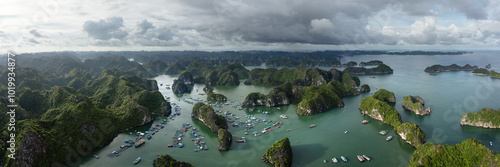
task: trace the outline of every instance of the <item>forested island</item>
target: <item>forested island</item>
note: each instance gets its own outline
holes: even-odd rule
[[[411,96],[404,96],[403,99],[402,103],[403,109],[408,111],[412,111],[417,115],[427,115],[431,114],[431,110],[430,107],[426,109],[424,108],[425,102],[420,96],[413,96],[409,95]]]
[[[263,161],[271,164],[276,167],[290,167],[292,164],[293,155],[292,148],[290,145],[289,139],[286,137],[282,139],[275,142],[271,147],[267,149],[265,153],[262,157]]]
[[[388,66],[384,64],[381,64],[377,66],[378,67],[368,69],[363,67],[349,67],[343,70],[346,72],[352,75],[359,75],[378,74],[391,74],[393,73],[393,69]]]
[[[363,115],[367,115],[376,120],[378,120],[392,126],[398,135],[409,144],[417,148],[421,145],[425,143],[425,135],[422,129],[418,125],[411,123],[403,123],[401,120],[401,116],[398,111],[388,104],[388,102],[392,102],[393,98],[395,103],[394,93],[384,89],[379,89],[373,96],[369,96],[365,98],[360,102],[359,107]]]
[[[490,150],[479,141],[473,138],[471,138],[454,145],[437,145],[433,143],[427,143],[420,146],[415,150],[413,154],[409,165],[410,167],[425,166],[497,166],[500,162],[500,155],[495,152]]]
[[[500,73],[496,72],[493,70],[490,71],[486,69],[482,68],[478,69],[477,69],[472,72],[472,74],[477,75],[484,75],[488,76],[492,78],[495,78],[500,79]]]
[[[189,163],[181,161],[178,161],[171,157],[170,155],[166,154],[160,156],[153,161],[153,166],[156,167],[192,167],[194,166]]]
[[[490,108],[484,108],[474,113],[467,113],[462,116],[460,122],[461,125],[473,126],[477,127],[490,128],[500,128],[500,108],[499,110],[495,110]]]
[[[218,134],[218,150],[222,151],[226,151],[230,149],[232,139],[232,135],[228,130],[227,131],[228,127],[226,120],[223,116],[216,114],[212,107],[204,104],[205,103],[196,103],[193,108],[191,116],[196,119],[200,121],[214,133]]]
[[[460,66],[456,64],[453,64],[448,66],[438,65],[434,65],[426,68],[424,71],[430,73],[430,75],[435,75],[439,72],[450,71],[470,71],[477,70],[478,68],[478,66],[472,66],[468,64],[464,65],[465,66]]]

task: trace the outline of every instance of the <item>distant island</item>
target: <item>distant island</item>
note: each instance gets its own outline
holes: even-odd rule
[[[277,141],[269,148],[266,151],[262,158],[263,161],[271,164],[276,167],[289,167],[292,165],[292,161],[293,157],[292,148],[290,145],[289,139],[286,136],[282,139]]]
[[[500,155],[495,152],[490,150],[478,140],[471,138],[454,145],[439,145],[432,143],[427,143],[420,146],[415,150],[413,154],[409,165],[410,167],[425,166],[451,166],[455,167],[464,166],[497,166],[500,162]]]
[[[417,148],[421,145],[425,143],[425,134],[422,129],[418,125],[411,123],[402,123],[401,116],[398,111],[388,104],[388,102],[396,98],[392,97],[394,93],[384,89],[379,89],[373,96],[369,96],[365,98],[360,102],[359,107],[363,115],[367,115],[372,118],[376,120],[382,121],[382,122],[392,126],[398,135],[407,143]],[[379,96],[375,96],[376,93]]]
[[[484,108],[474,113],[467,113],[462,116],[460,122],[461,125],[473,126],[477,127],[490,128],[500,128],[500,108],[499,110],[495,110],[490,108]]]
[[[368,69],[363,67],[348,67],[343,71],[353,75],[360,75],[377,74],[391,74],[393,73],[393,69],[390,67],[384,64],[381,64],[377,66],[378,67]]]
[[[478,69],[477,69],[472,72],[472,74],[477,75],[484,75],[492,77],[490,78],[495,78],[500,79],[500,73],[496,72],[493,70],[490,71],[486,69],[482,68]]]
[[[451,64],[453,65],[446,66],[438,65],[434,65],[426,68],[424,71],[430,73],[430,75],[437,75],[438,72],[451,71],[470,71],[477,70],[478,68],[478,66],[472,66],[468,64],[467,64],[464,66],[463,67],[456,64]]]
[[[411,96],[404,96],[403,98],[402,105],[404,110],[408,111],[412,111],[417,115],[422,115],[420,116],[432,114],[431,113],[431,111],[430,107],[426,109],[424,108],[425,102],[420,96],[413,96],[409,95]]]
[[[359,63],[359,66],[377,66],[385,63],[381,62],[383,61],[377,60],[372,60],[368,62],[363,62]]]

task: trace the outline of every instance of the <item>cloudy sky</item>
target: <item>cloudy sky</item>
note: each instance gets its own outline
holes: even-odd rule
[[[298,50],[373,49],[438,49],[442,50],[485,49],[497,49],[500,45],[500,0],[421,0],[417,1],[397,0],[180,0],[101,0],[90,1],[56,0],[2,0],[0,4],[0,49],[7,51],[26,52],[73,50],[231,50]]]

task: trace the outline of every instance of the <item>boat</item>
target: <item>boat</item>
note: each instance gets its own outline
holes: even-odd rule
[[[133,163],[134,165],[140,162],[141,160],[141,158],[139,156]]]
[[[236,142],[241,143],[245,143],[246,142],[246,138],[244,137],[241,138],[236,140]]]
[[[101,158],[97,155],[93,155],[93,157],[95,157],[97,159]]]
[[[357,158],[360,162],[364,162],[365,160],[361,155],[357,155]]]
[[[341,158],[344,162],[348,162],[346,158],[343,156],[341,156]]]
[[[372,159],[367,156],[366,155],[362,155],[363,158],[368,161],[372,161],[370,160]]]
[[[386,139],[386,141],[390,141],[393,137],[392,136],[388,136]]]
[[[147,138],[149,140],[153,137],[150,135],[148,135]]]
[[[144,144],[146,140],[143,138],[141,139],[135,143],[135,147],[139,147]]]
[[[386,135],[387,133],[387,131],[385,130],[383,130],[378,133],[381,135]]]
[[[277,107],[277,110],[281,110],[281,108],[279,107]]]
[[[333,158],[332,159],[332,163],[338,163],[338,161],[335,157]]]
[[[311,128],[315,127],[315,124],[312,124],[307,127]]]
[[[346,134],[349,132],[347,131],[343,132]]]
[[[323,160],[324,164],[326,164],[328,162],[325,160]]]
[[[287,119],[288,117],[286,115],[282,114],[279,116],[284,119]]]
[[[493,142],[492,141],[489,142],[490,144],[491,147],[493,144]]]
[[[364,120],[363,119],[362,124],[366,124],[370,122],[368,120]]]

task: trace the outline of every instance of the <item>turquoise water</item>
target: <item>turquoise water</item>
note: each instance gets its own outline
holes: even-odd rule
[[[224,152],[217,151],[217,136],[199,122],[189,117],[193,105],[183,102],[182,99],[193,98],[207,99],[200,94],[204,85],[195,85],[195,90],[190,94],[185,94],[180,97],[174,95],[171,90],[166,90],[163,85],[160,90],[163,95],[171,97],[171,100],[182,107],[181,115],[172,120],[157,134],[142,147],[126,149],[118,158],[105,156],[120,147],[125,139],[131,139],[135,137],[128,132],[143,131],[160,122],[164,118],[157,118],[154,122],[118,135],[110,144],[92,154],[100,155],[101,159],[95,159],[90,156],[81,159],[72,166],[133,166],[132,162],[140,155],[143,160],[135,166],[151,166],[157,154],[168,154],[178,160],[189,162],[196,166],[271,166],[261,161],[261,156],[273,142],[289,136],[293,151],[293,166],[309,166],[334,165],[331,163],[323,164],[323,160],[330,162],[332,157],[338,158],[342,155],[348,158],[348,163],[340,162],[334,166],[407,166],[414,149],[399,138],[389,126],[360,114],[358,107],[359,102],[370,93],[343,98],[346,106],[308,117],[300,117],[295,114],[296,102],[279,110],[275,108],[255,107],[271,113],[267,114],[241,111],[230,106],[240,103],[249,92],[268,93],[272,86],[241,85],[233,87],[214,87],[215,91],[238,101],[223,107],[223,111],[229,111],[244,120],[244,114],[253,114],[257,117],[283,122],[283,126],[274,130],[267,135],[258,136],[244,135],[244,128],[228,128],[234,138],[247,137],[247,143],[233,143],[230,151]],[[404,122],[410,122],[420,125],[426,134],[427,142],[442,144],[454,144],[473,137],[485,143],[493,141],[493,146],[487,145],[490,149],[500,152],[500,130],[459,126],[460,117],[467,112],[474,112],[484,107],[496,109],[500,108],[500,79],[491,79],[485,76],[475,76],[468,72],[443,72],[434,77],[424,72],[425,67],[437,64],[448,65],[454,63],[461,65],[469,64],[483,67],[490,63],[493,69],[500,72],[500,59],[497,52],[479,52],[471,54],[454,56],[397,56],[389,55],[344,57],[341,62],[380,60],[394,69],[394,74],[388,75],[359,76],[362,83],[370,84],[373,93],[377,89],[384,88],[394,92],[398,101],[393,105],[400,113]],[[195,145],[187,138],[182,141],[187,145],[183,148],[168,148],[167,144],[171,143],[175,131],[181,128],[182,123],[190,123],[201,131],[209,148],[207,151],[194,152]],[[409,95],[419,95],[426,101],[426,107],[432,108],[432,115],[417,116],[411,112],[403,110],[400,104],[403,97]],[[171,84],[175,76],[162,75],[155,78],[159,84]],[[361,163],[355,159],[357,154],[365,154],[372,158],[371,162]],[[377,133],[382,130],[390,130],[388,135],[393,135],[394,139],[388,142]],[[260,131],[266,126],[262,122],[256,126],[256,131]],[[280,119],[279,114],[286,114],[288,119]],[[370,120],[369,124],[360,124],[363,119]],[[315,128],[307,128],[311,124],[316,124]],[[346,135],[343,131],[350,131]]]

